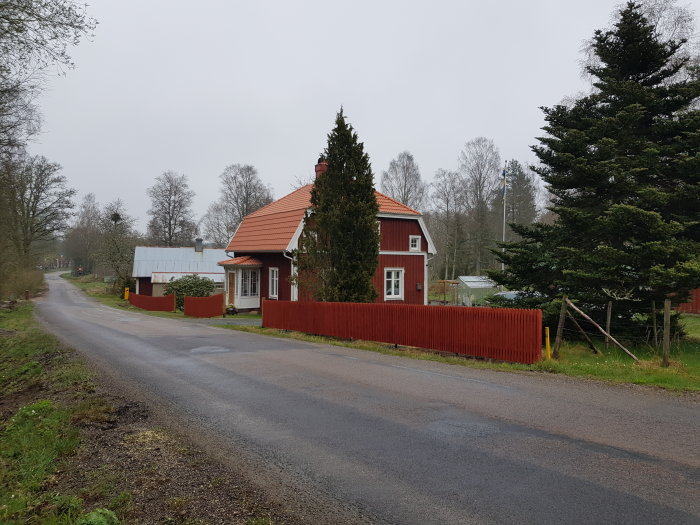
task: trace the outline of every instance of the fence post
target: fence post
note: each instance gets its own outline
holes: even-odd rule
[[[670,299],[665,299],[664,304],[664,317],[663,340],[663,350],[662,367],[669,367],[670,341],[670,317],[671,303]]]
[[[565,294],[562,299],[562,303],[557,330],[553,351],[553,357],[557,360],[559,357],[559,351],[562,340],[564,324],[565,322],[567,310],[567,297]]]
[[[606,331],[609,335],[611,332],[611,328],[612,306],[612,301],[608,301],[607,307],[606,326]],[[608,350],[610,341],[609,336],[605,336],[605,347],[606,351]]]

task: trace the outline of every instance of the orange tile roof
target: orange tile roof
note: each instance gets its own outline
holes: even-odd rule
[[[218,262],[217,264],[221,266],[234,266],[232,265],[241,266],[262,266],[262,262],[250,256],[242,256]]]
[[[274,252],[286,250],[295,233],[299,227],[305,212],[311,205],[311,191],[314,185],[306,185],[245,217],[226,249],[227,251],[242,252]],[[419,212],[379,192],[375,191],[380,213],[421,216]]]

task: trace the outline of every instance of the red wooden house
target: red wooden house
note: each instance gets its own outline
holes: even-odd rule
[[[292,250],[296,249],[302,231],[305,212],[309,209],[312,185],[306,185],[245,217],[225,250],[232,258],[219,263],[226,271],[225,285],[227,302],[238,309],[251,310],[260,308],[262,298],[282,300],[299,300],[299,290],[289,280],[295,271],[291,257]],[[378,293],[377,302],[387,302],[411,304],[427,304],[428,263],[435,249],[420,213],[378,192],[374,192],[379,206],[378,220],[380,231],[380,243],[379,262],[374,278],[374,283]],[[325,162],[316,166],[316,174],[326,170]]]

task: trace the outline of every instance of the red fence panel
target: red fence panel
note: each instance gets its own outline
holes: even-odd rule
[[[218,294],[205,297],[198,297],[184,296],[184,314],[188,316],[197,317],[214,317],[221,316],[224,312],[224,298],[223,294]]]
[[[450,307],[409,305],[273,301],[264,301],[262,326],[349,339],[358,339],[410,346],[479,357],[530,364],[541,359],[542,331],[542,312],[538,310]]]
[[[131,293],[129,295],[129,302],[134,306],[141,309],[152,311],[175,311],[175,295],[169,295],[156,297]]]
[[[695,289],[691,293],[690,301],[686,303],[680,304],[677,308],[678,311],[686,313],[700,314],[700,289]]]

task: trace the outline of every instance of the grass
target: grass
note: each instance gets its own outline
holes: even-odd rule
[[[688,340],[671,345],[671,367],[665,368],[661,367],[660,356],[649,348],[633,349],[640,361],[636,363],[621,350],[611,347],[604,354],[593,354],[585,345],[574,343],[563,343],[559,360],[543,360],[531,365],[496,362],[448,355],[417,349],[364,341],[350,341],[333,338],[252,326],[238,326],[228,325],[223,328],[251,333],[359,349],[390,355],[402,356],[413,359],[435,361],[454,365],[514,372],[532,371],[536,372],[557,373],[569,376],[601,380],[616,383],[628,383],[658,387],[673,391],[700,391],[700,322],[694,324],[700,317],[691,321],[693,328],[686,326],[689,332]]]
[[[69,273],[65,273],[60,276],[69,281],[84,291],[90,297],[107,306],[136,312],[157,317],[177,319],[191,319],[191,317],[185,316],[182,311],[166,312],[149,311],[140,309],[133,306],[121,296],[114,295],[108,285],[94,275],[89,275],[78,277],[74,277]],[[261,319],[261,314],[237,314],[235,318],[242,318]]]
[[[16,399],[19,403],[11,416],[0,418],[0,523],[7,524],[42,523],[53,524],[72,524],[86,518],[81,499],[72,494],[62,494],[44,490],[45,484],[60,467],[62,459],[73,453],[80,444],[78,422],[110,409],[86,398],[94,389],[94,378],[91,372],[62,347],[56,339],[40,330],[33,319],[31,304],[21,303],[15,311],[0,310],[0,394],[8,407]],[[47,398],[31,400],[32,394],[40,390]],[[112,517],[111,511],[101,509],[103,516]]]

